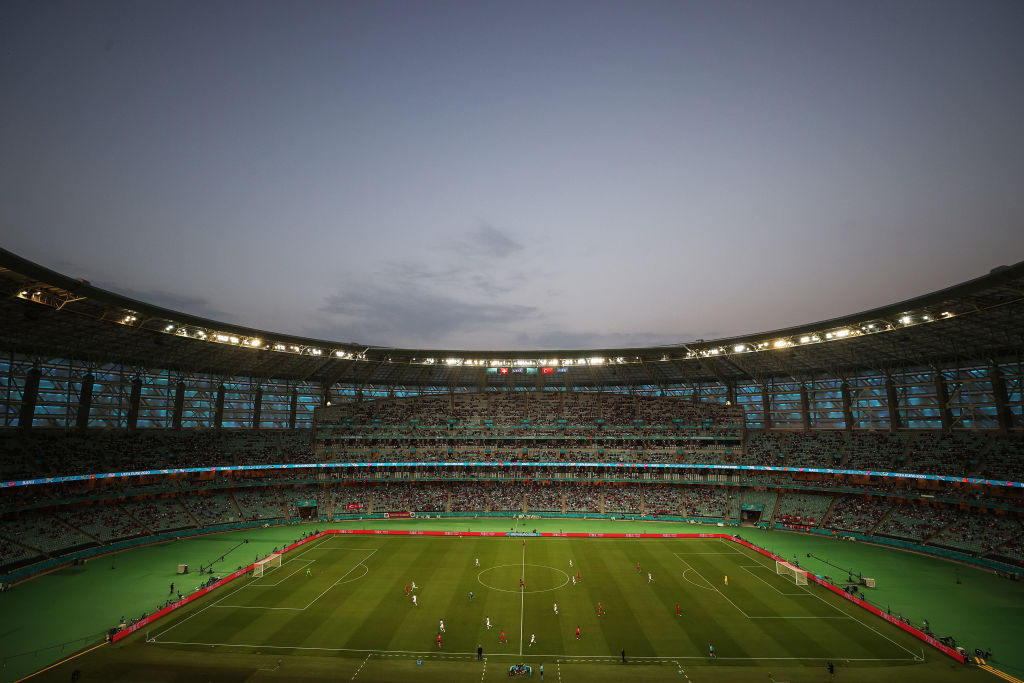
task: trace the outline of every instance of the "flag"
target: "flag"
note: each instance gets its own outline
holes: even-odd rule
[[[509,368],[507,367],[503,367],[499,369],[499,374],[504,375],[508,375],[509,373]]]
[[[554,368],[552,367],[543,367],[540,372],[544,375],[550,375],[554,373]]]

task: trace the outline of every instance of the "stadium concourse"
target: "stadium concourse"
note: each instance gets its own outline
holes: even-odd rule
[[[589,531],[722,532],[747,537],[911,627],[980,651],[994,650],[987,662],[1017,677],[1024,675],[1024,658],[1013,645],[1024,633],[999,615],[1024,607],[1019,580],[1024,569],[1024,321],[1024,268],[1020,264],[959,286],[875,310],[787,330],[655,349],[482,352],[367,348],[242,328],[132,301],[0,252],[0,314],[4,319],[0,424],[0,577],[8,604],[38,615],[46,611],[23,600],[57,596],[82,572],[115,608],[108,614],[21,626],[3,645],[4,679],[13,680],[103,640],[103,634],[204,589],[205,584],[316,531],[333,528],[502,531]],[[187,554],[190,574],[180,583],[172,556]],[[896,670],[883,666],[863,680],[884,680]],[[703,670],[705,680],[732,680],[721,670]],[[929,668],[925,680],[946,680]]]

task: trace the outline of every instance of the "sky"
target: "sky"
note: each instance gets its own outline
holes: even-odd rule
[[[280,1],[209,2],[5,0],[0,6],[0,247],[68,275],[153,304],[259,329],[374,346],[477,350],[567,349],[669,344],[773,330],[886,305],[970,279],[1024,257],[1024,2],[999,0],[604,2]]]

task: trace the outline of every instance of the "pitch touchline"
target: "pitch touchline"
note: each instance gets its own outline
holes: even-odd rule
[[[421,651],[318,647],[240,644],[176,641],[158,641],[150,639],[149,643],[214,647],[238,647],[242,648],[316,651],[419,655],[439,657],[464,656],[475,656],[477,652],[450,652],[445,655],[438,655],[436,650]],[[922,661],[918,658],[855,658],[836,656],[829,657],[717,657],[722,660],[749,661],[825,661],[839,659],[846,661],[873,662],[891,662]],[[568,655],[555,653],[514,655],[500,654],[487,655],[492,658],[503,657],[516,657],[549,658],[556,657],[569,660],[578,659],[604,659],[617,662],[616,658],[597,655]],[[674,656],[656,656],[630,657],[634,660],[669,661],[680,659],[707,660],[707,655]]]

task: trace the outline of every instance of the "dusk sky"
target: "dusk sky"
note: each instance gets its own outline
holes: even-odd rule
[[[827,2],[430,2],[204,2],[3,0],[0,14],[0,245],[25,258],[113,291],[185,312],[274,331],[370,345],[466,349],[592,348],[667,344],[775,329],[869,309],[939,289],[1024,259],[1024,1]]]

